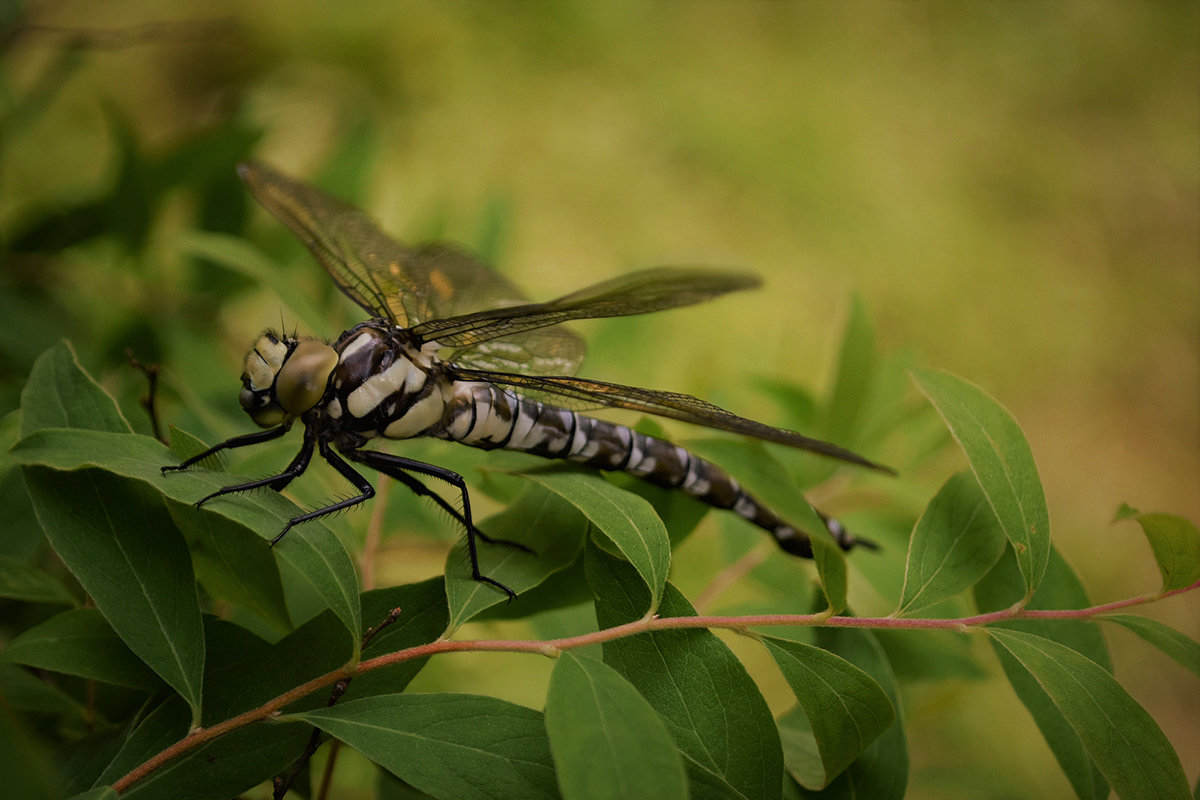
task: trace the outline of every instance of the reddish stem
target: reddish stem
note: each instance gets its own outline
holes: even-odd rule
[[[780,626],[800,626],[887,629],[938,629],[964,631],[1002,621],[1025,619],[1086,619],[1121,609],[1156,601],[1200,588],[1199,580],[1189,586],[1161,593],[1136,597],[1081,609],[1043,610],[1014,606],[1003,610],[959,618],[926,619],[922,618],[825,616],[821,614],[797,615],[650,617],[591,633],[545,641],[527,640],[441,640],[361,661],[355,666],[336,670],[302,684],[252,710],[207,728],[197,729],[137,767],[112,785],[118,795],[166,763],[215,738],[238,728],[267,719],[298,699],[342,680],[376,669],[411,660],[444,653],[471,651],[534,653],[553,657],[562,651],[648,632],[672,629],[719,628],[741,631],[757,627]]]

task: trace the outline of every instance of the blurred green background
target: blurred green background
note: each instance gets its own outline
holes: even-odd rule
[[[695,393],[773,423],[782,415],[754,384],[763,376],[826,389],[853,297],[860,296],[885,354],[911,350],[914,362],[948,369],[983,386],[1012,411],[1028,435],[1045,482],[1057,543],[1099,603],[1154,590],[1158,574],[1135,525],[1109,523],[1119,502],[1200,519],[1200,11],[1198,3],[1060,2],[545,2],[74,2],[0,3],[0,237],[0,411],[10,411],[34,356],[62,336],[70,336],[86,366],[122,397],[136,397],[141,381],[123,362],[125,346],[165,367],[163,416],[215,439],[248,429],[235,400],[240,358],[257,330],[284,319],[328,337],[357,320],[320,271],[244,195],[231,166],[250,153],[357,201],[400,238],[455,238],[483,252],[538,300],[635,267],[671,262],[746,267],[764,276],[766,290],[658,317],[584,326],[594,344],[585,375]],[[912,687],[906,697],[914,762],[911,797],[1058,797],[1068,789],[1022,708],[996,677]],[[1120,678],[1176,743],[1192,780],[1200,769],[1200,705],[1194,677],[1121,631],[1108,630]],[[253,278],[198,258],[196,229],[243,235],[249,228],[315,313],[287,304]],[[1200,637],[1196,600],[1182,597],[1149,612]],[[928,496],[960,461],[949,458],[909,478]],[[904,468],[907,449],[868,454]]]

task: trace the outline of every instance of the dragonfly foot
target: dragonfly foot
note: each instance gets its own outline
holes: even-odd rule
[[[501,583],[477,572],[472,576],[475,581],[495,587],[507,595],[506,603],[510,603],[517,598],[517,594],[512,589]]]

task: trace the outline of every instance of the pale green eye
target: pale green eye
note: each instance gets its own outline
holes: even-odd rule
[[[338,354],[333,348],[318,340],[305,340],[298,344],[282,366],[275,383],[275,394],[278,404],[290,416],[299,416],[313,408],[324,396],[329,378],[338,362]]]

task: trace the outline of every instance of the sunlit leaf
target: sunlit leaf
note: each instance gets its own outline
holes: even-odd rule
[[[617,548],[629,563],[635,567],[651,591],[651,612],[658,606],[669,569],[671,554],[666,528],[647,500],[613,486],[597,474],[575,471],[527,472],[523,477],[554,492],[580,510]]]
[[[1102,800],[1109,795],[1109,787],[1070,725],[1051,698],[1023,665],[1004,648],[993,641],[993,648],[1012,687],[1033,718],[1039,730],[1080,800]],[[1051,638],[1075,650],[1091,661],[1111,671],[1111,662],[1103,636],[1093,622],[1073,620],[1022,620],[1002,623],[1003,627]],[[1053,547],[1045,577],[1027,607],[1034,609],[1068,609],[1089,607],[1091,602],[1079,578]],[[1010,547],[992,570],[973,589],[980,612],[989,612],[1009,608],[1023,597],[1025,589],[1024,581]]]
[[[22,437],[42,428],[68,428],[127,433],[132,430],[110,395],[89,375],[81,368],[73,349],[67,342],[61,342],[39,356],[22,391],[20,431]]]
[[[893,723],[874,741],[865,748],[863,752],[833,784],[844,783],[852,790],[854,797],[876,800],[901,800],[905,797],[910,766],[903,717],[900,711],[899,689],[886,653],[877,640],[875,632],[842,628],[819,628],[816,632],[816,645],[845,659],[871,676],[887,695],[896,713]]]
[[[478,527],[490,537],[519,542],[532,549],[532,553],[499,543],[478,542],[481,572],[519,594],[512,605],[520,608],[521,594],[546,581],[576,560],[589,527],[586,518],[572,505],[554,493],[534,485],[528,485],[503,511],[478,523]],[[445,567],[446,593],[449,606],[449,628],[453,630],[482,611],[506,601],[506,595],[496,587],[474,580],[469,569],[470,563],[465,537],[448,553]]]
[[[614,800],[638,796],[661,798],[684,798],[688,796],[683,763],[663,722],[636,689],[610,667],[599,661],[567,652],[557,659],[546,698],[545,723],[563,797],[569,800],[610,798]]]
[[[929,504],[918,521],[910,541],[903,588],[897,614],[907,615],[936,604],[969,588],[992,568],[1004,551],[1006,538],[972,473],[960,472],[948,480]]]
[[[1150,544],[1163,580],[1162,591],[1166,592],[1187,587],[1200,580],[1200,532],[1195,525],[1183,517],[1164,513],[1138,514],[1134,517],[1141,527]]]
[[[1188,787],[1179,758],[1154,720],[1116,681],[1106,670],[1067,646],[1041,636],[995,627],[989,631],[993,638],[1013,655],[1036,679],[1077,734],[1096,765],[1124,800],[1146,798],[1187,797]]]
[[[1019,426],[1008,411],[978,387],[948,373],[924,369],[913,371],[914,379],[942,416],[963,449],[973,472],[1016,553],[1026,587],[1026,597],[1031,596],[1042,579],[1049,559],[1050,545],[1049,517],[1043,490],[1031,450]]]
[[[723,642],[708,630],[666,630],[609,641],[603,645],[604,662],[614,668],[642,694],[664,722],[685,762],[692,798],[779,798],[781,790],[782,753],[777,730],[765,701],[744,667]],[[645,610],[649,593],[631,566],[591,545],[587,553],[587,576],[596,598],[596,616],[601,629],[640,619]],[[691,616],[696,612],[669,582],[659,612],[660,616]]]
[[[415,787],[441,800],[507,800],[511,798],[556,798],[558,794],[548,740],[541,713],[494,698],[459,694],[383,695],[289,716],[316,725]]]
[[[1102,619],[1119,624],[1142,638],[1175,660],[1200,678],[1200,643],[1182,633],[1159,621],[1138,615],[1106,615]]]
[[[806,784],[807,788],[818,789],[827,785],[859,756],[867,746],[882,734],[893,722],[895,713],[887,694],[869,675],[840,657],[821,648],[793,641],[764,637],[764,641],[804,711],[814,737],[824,773],[819,782]]]

